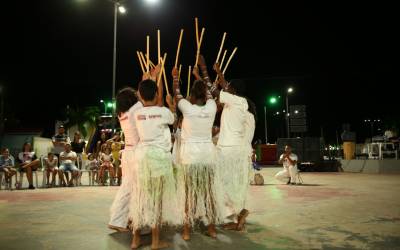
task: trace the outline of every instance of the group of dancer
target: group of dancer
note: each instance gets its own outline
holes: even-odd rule
[[[152,240],[151,249],[167,247],[167,243],[160,241],[160,229],[161,225],[183,226],[182,238],[189,241],[192,229],[200,222],[207,226],[207,235],[216,239],[216,225],[222,225],[225,229],[242,230],[249,212],[245,207],[250,178],[252,148],[251,144],[255,127],[255,105],[244,96],[245,85],[241,80],[226,81],[217,62],[214,67],[219,79],[213,83],[208,74],[205,59],[200,55],[197,65],[192,72],[196,79],[190,89],[190,95],[185,99],[181,93],[178,67],[172,69],[173,87],[173,97],[168,93],[165,98],[167,107],[164,106],[163,84],[161,82],[160,71],[164,70],[160,63],[151,71],[144,74],[137,91],[130,87],[120,90],[116,98],[116,108],[121,127],[125,137],[125,146],[121,161],[123,180],[111,208],[111,216],[109,228],[121,231],[133,230],[133,237],[131,248],[136,250],[141,244],[141,234],[151,228]],[[212,133],[218,106],[222,106],[219,137],[215,147],[212,138]],[[170,127],[181,127],[180,135],[175,135],[174,149],[172,150],[172,139]]]

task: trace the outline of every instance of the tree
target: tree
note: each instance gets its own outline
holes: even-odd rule
[[[85,124],[89,125],[90,126],[96,126],[97,119],[100,115],[100,111],[98,107],[94,106],[90,106],[83,108],[75,107],[77,108],[72,108],[68,107],[66,113],[67,117],[67,121],[65,125],[67,129],[75,125],[77,125],[77,126],[83,137],[86,137],[88,132],[86,126],[85,128]]]

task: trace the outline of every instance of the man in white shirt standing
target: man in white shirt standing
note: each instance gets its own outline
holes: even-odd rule
[[[243,230],[245,222],[249,212],[245,207],[246,200],[250,179],[249,177],[250,169],[248,162],[248,147],[244,145],[245,137],[245,125],[247,117],[248,104],[246,98],[243,97],[245,89],[244,83],[240,80],[232,80],[228,83],[220,69],[218,63],[214,65],[214,69],[217,73],[219,77],[218,85],[212,84],[209,78],[204,58],[200,56],[199,64],[204,80],[213,96],[219,98],[219,102],[224,105],[221,117],[220,133],[217,145],[218,164],[217,185],[218,185],[222,196],[217,199],[222,200],[220,211],[224,216],[233,220],[233,223],[226,224],[223,228],[236,230],[240,231]]]
[[[298,175],[297,162],[298,158],[296,154],[292,153],[292,151],[291,146],[287,145],[286,144],[284,153],[280,156],[279,160],[279,164],[283,165],[284,169],[276,174],[275,177],[277,179],[288,184],[297,185],[295,184],[300,184],[300,182],[296,182],[298,178],[297,179]]]

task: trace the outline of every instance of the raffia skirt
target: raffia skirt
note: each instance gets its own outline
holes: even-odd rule
[[[178,188],[178,194],[177,192],[180,207],[184,208],[185,214],[185,222],[193,225],[198,220],[202,221],[205,225],[212,223],[218,223],[223,220],[218,211],[217,199],[216,178],[216,154],[215,147],[212,142],[183,142],[182,140],[180,148],[180,161],[177,167],[177,174],[176,176]]]
[[[177,204],[176,185],[174,177],[171,157],[171,153],[155,146],[148,146],[138,145],[135,151],[135,161],[137,171],[136,178],[136,182],[132,187],[132,192],[129,211],[129,216],[132,221],[131,228],[135,230],[145,227],[150,227],[161,226],[161,224],[178,225],[182,224],[183,218],[183,211],[177,210]]]
[[[217,182],[218,195],[217,199],[222,200],[218,204],[220,213],[225,217],[233,215],[238,215],[245,206],[248,191],[250,183],[251,165],[251,160],[249,156],[249,151],[247,146],[217,146]]]

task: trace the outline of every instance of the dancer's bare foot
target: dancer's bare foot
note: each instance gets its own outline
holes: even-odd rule
[[[151,245],[151,249],[160,249],[170,247],[170,244],[168,242],[160,241],[158,243],[154,243],[154,241]]]
[[[249,215],[249,211],[247,209],[243,209],[240,213],[238,217],[238,221],[237,228],[238,231],[242,231],[244,229],[244,225],[246,221],[246,217]]]
[[[140,230],[136,230],[133,237],[131,245],[131,249],[136,249],[140,247],[141,243],[140,234]]]
[[[183,231],[182,236],[183,240],[187,241],[190,240],[190,226],[187,224],[185,224],[183,228]]]
[[[126,232],[130,230],[128,228],[124,228],[111,225],[108,225],[108,228],[114,230],[118,231],[119,232]]]
[[[210,224],[208,227],[207,234],[209,236],[212,238],[215,238],[213,239],[217,238],[217,236],[216,229],[214,224]]]
[[[229,230],[237,230],[237,225],[239,224],[232,222],[225,224],[223,226],[224,229]]]

